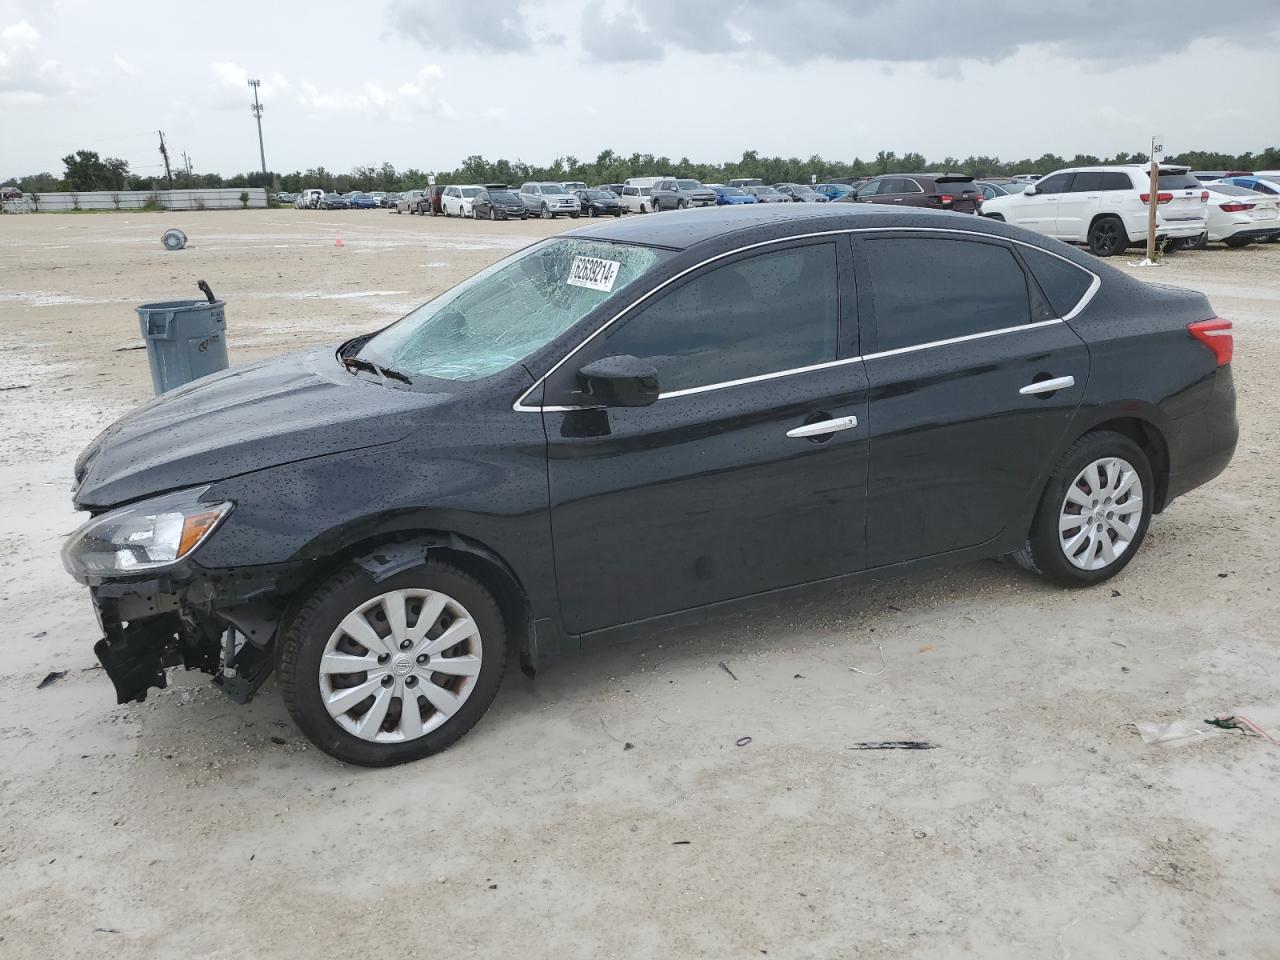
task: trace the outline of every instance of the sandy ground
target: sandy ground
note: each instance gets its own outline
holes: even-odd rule
[[[530,239],[572,225],[473,223],[365,212],[278,212],[0,217],[0,881],[0,957],[310,957],[322,946],[332,955],[586,957],[1139,958],[1280,958],[1280,750],[1230,733],[1172,750],[1144,746],[1131,724],[1236,711],[1280,727],[1279,582],[1280,246],[1181,254],[1139,275],[1203,290],[1234,321],[1242,440],[1229,472],[1156,518],[1140,558],[1107,588],[1066,593],[994,562],[853,590],[570,662],[529,681],[513,670],[488,717],[454,749],[419,764],[379,772],[342,766],[307,746],[290,725],[272,682],[248,708],[231,705],[198,674],[182,674],[143,705],[119,707],[90,650],[98,633],[84,592],[61,571],[56,551],[76,522],[68,498],[72,459],[97,430],[151,391],[133,305],[191,295],[202,278],[227,300],[233,363],[349,335],[383,322]],[[851,751],[855,741],[927,738],[933,751]],[[168,225],[188,231],[189,249],[166,254],[158,239]],[[68,674],[38,691],[47,671]]]

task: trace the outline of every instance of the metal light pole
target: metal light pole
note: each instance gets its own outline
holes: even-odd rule
[[[261,168],[264,175],[267,173],[267,167],[265,161],[265,153],[263,143],[261,120],[263,108],[258,99],[258,89],[260,85],[260,80],[256,79],[248,79],[248,85],[254,90],[254,102],[251,107],[251,111],[255,117],[257,122],[260,151]]]

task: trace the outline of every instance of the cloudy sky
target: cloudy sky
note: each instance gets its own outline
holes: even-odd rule
[[[470,154],[545,162],[560,154],[592,158],[603,148],[709,160],[735,159],[745,149],[790,156],[871,157],[880,149],[921,152],[931,158],[983,154],[1007,157],[1144,150],[1151,134],[1161,134],[1170,153],[1184,149],[1259,150],[1280,140],[1280,1],[1130,3],[1125,0],[715,0],[368,0],[364,3],[176,2],[0,1],[0,177],[61,168],[60,157],[79,147],[126,159],[137,173],[160,169],[154,130],[163,129],[175,155],[187,150],[197,171],[240,172],[258,167],[258,147],[246,79],[260,77],[268,167],[281,172],[321,164],[335,171],[389,160],[399,168],[448,169]]]

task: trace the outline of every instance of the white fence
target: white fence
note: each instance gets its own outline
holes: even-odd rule
[[[35,212],[57,212],[77,210],[137,210],[152,203],[168,210],[240,209],[246,205],[241,198],[247,194],[247,208],[267,208],[267,191],[263,188],[219,188],[182,190],[66,192],[39,193],[35,195]],[[32,209],[29,201],[24,205],[27,212]]]

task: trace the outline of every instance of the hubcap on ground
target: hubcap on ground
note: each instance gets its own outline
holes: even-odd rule
[[[1140,478],[1133,466],[1121,458],[1109,457],[1096,460],[1083,469],[1068,488],[1060,509],[1059,532],[1061,546],[1068,560],[1077,568],[1089,571],[1101,570],[1112,564],[1130,547],[1138,532],[1143,512],[1143,491]]]
[[[459,710],[474,690],[481,667],[482,650],[478,626],[467,610],[451,596],[426,589],[395,590],[370,599],[347,615],[329,638],[320,662],[318,678],[322,699],[331,717],[346,731],[367,741],[390,743],[415,739],[440,727]]]

